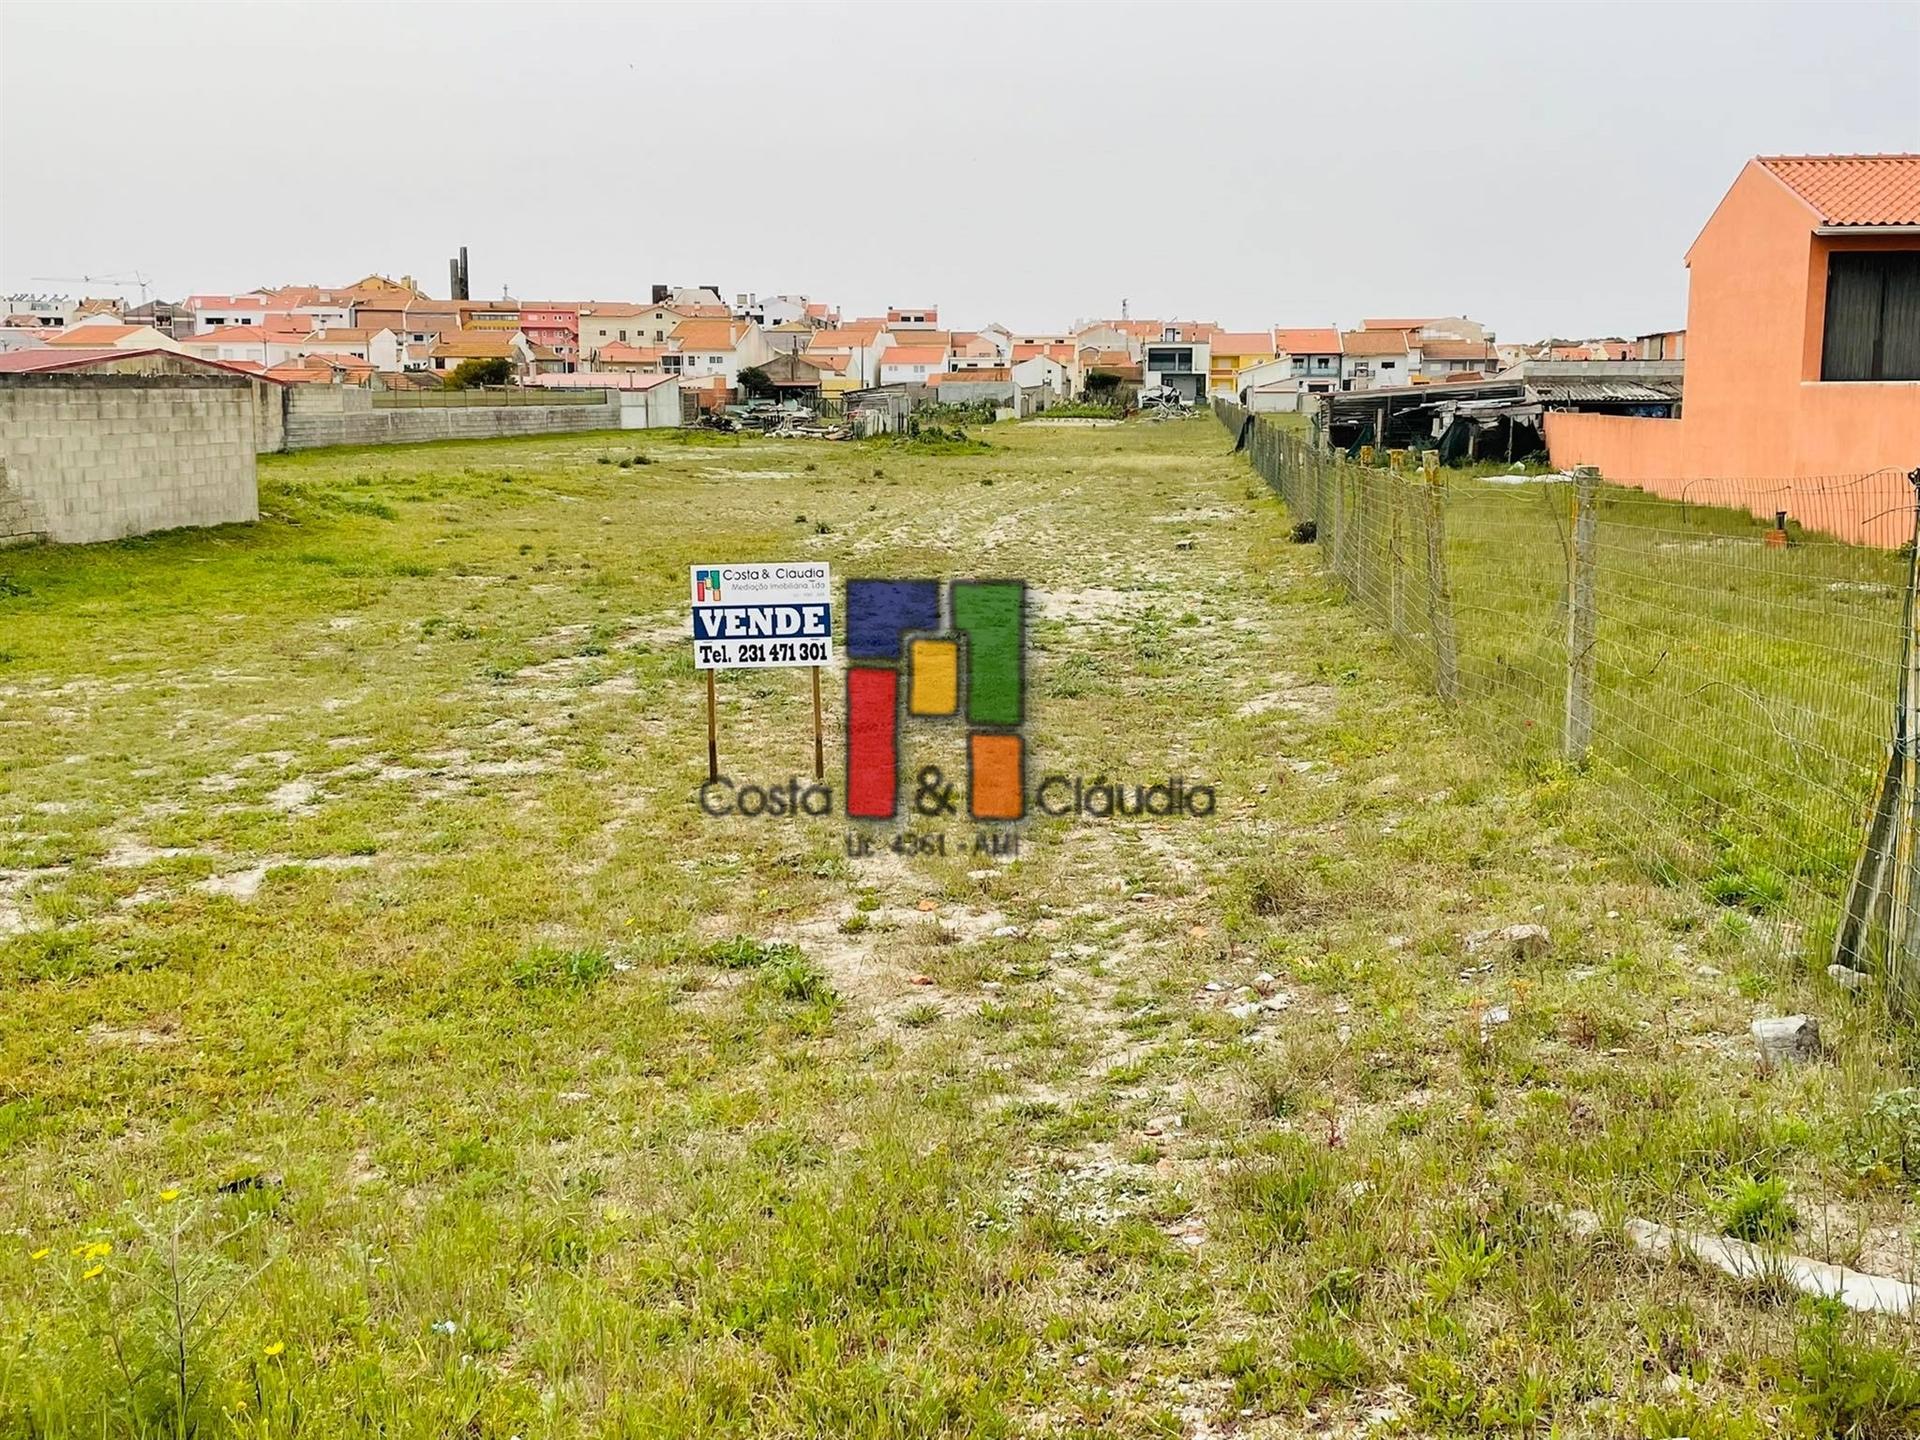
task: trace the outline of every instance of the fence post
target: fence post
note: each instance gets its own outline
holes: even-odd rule
[[[1594,729],[1594,698],[1597,663],[1596,648],[1597,620],[1596,607],[1597,468],[1576,467],[1572,498],[1571,542],[1568,559],[1567,679],[1563,739],[1564,757],[1575,765],[1584,761],[1590,748]]]
[[[1426,451],[1423,456],[1425,476],[1423,503],[1428,589],[1428,627],[1434,651],[1436,689],[1443,702],[1453,705],[1458,697],[1458,667],[1453,624],[1451,591],[1446,568],[1444,526],[1444,483],[1440,477],[1437,451]]]
[[[1862,972],[1870,967],[1869,940],[1877,918],[1885,917],[1885,977],[1892,1006],[1912,1018],[1920,997],[1920,891],[1916,875],[1916,827],[1920,825],[1920,467],[1907,476],[1915,489],[1913,537],[1904,602],[1899,690],[1886,766],[1876,789],[1864,839],[1834,938],[1833,963]]]
[[[1326,553],[1329,568],[1336,577],[1344,580],[1344,570],[1343,566],[1348,523],[1348,488],[1349,482],[1348,467],[1343,467],[1336,480],[1333,493],[1333,530],[1330,547]]]

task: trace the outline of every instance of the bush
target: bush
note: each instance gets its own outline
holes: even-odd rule
[[[1777,1178],[1742,1177],[1735,1182],[1724,1201],[1721,1217],[1723,1232],[1738,1239],[1763,1244],[1783,1242],[1797,1226],[1797,1218],[1788,1197],[1784,1182]]]
[[[444,383],[446,389],[464,389],[490,385],[505,385],[511,381],[513,374],[512,362],[503,358],[462,360],[446,377]]]

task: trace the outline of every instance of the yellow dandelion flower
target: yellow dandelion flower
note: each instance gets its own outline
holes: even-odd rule
[[[104,1272],[104,1265],[96,1264],[83,1272],[82,1278],[88,1280],[101,1276]]]
[[[31,1259],[36,1262],[46,1259],[52,1252],[50,1247],[44,1247],[32,1253]]]
[[[160,1192],[159,1199],[164,1203],[171,1203],[179,1198],[181,1191],[177,1188],[169,1188]]]
[[[110,1242],[96,1242],[86,1247],[84,1252],[85,1258],[94,1259],[102,1258],[112,1253],[113,1247]]]
[[[276,1340],[263,1347],[263,1354],[269,1358],[275,1357],[284,1352],[285,1348],[284,1342]]]

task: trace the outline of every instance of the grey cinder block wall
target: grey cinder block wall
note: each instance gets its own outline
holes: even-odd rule
[[[258,513],[255,455],[260,418],[255,384],[243,375],[52,373],[0,374],[0,544],[39,540],[73,544],[115,539],[173,528],[256,521]]]
[[[479,439],[621,428],[621,408],[617,400],[607,404],[430,406],[415,408],[375,408],[370,391],[350,386],[294,386],[288,391],[285,424],[285,448],[289,451],[340,445],[369,445],[453,439]]]

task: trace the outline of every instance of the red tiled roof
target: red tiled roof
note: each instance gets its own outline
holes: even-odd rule
[[[1381,357],[1406,355],[1408,351],[1406,332],[1398,328],[1376,328],[1343,333],[1341,349],[1344,354],[1359,357]]]
[[[489,330],[485,331],[464,331],[443,336],[434,346],[431,353],[434,358],[473,359],[516,358],[518,353],[511,344],[518,332],[511,330]]]
[[[1427,339],[1420,342],[1423,358],[1443,360],[1487,360],[1493,358],[1492,348],[1485,342],[1466,341],[1450,339]]]
[[[615,342],[599,347],[598,360],[607,363],[641,363],[658,362],[667,351],[662,346],[638,346]]]
[[[1361,327],[1365,330],[1396,330],[1400,331],[1417,330],[1431,322],[1434,317],[1424,318],[1364,318]]]
[[[80,347],[93,347],[110,346],[148,327],[122,324],[88,323],[47,338],[49,346]]]
[[[123,361],[158,355],[210,370],[246,373],[260,378],[262,369],[253,362],[217,361],[182,355],[155,347],[136,349],[31,349],[0,353],[0,373],[24,373],[79,369],[100,361]]]
[[[945,363],[946,353],[943,346],[894,346],[882,353],[881,360],[882,365],[936,365]]]
[[[280,363],[263,372],[266,378],[294,384],[331,384],[336,374],[348,376],[348,383],[359,384],[371,377],[373,367],[366,362],[347,357],[328,354],[306,356]]]
[[[226,295],[191,295],[183,304],[183,308],[193,311],[207,309],[230,310],[266,310],[268,303],[267,297],[261,295],[251,294],[238,296]]]
[[[669,334],[682,351],[713,351],[734,349],[745,326],[738,326],[729,319],[714,317],[682,319]]]
[[[808,350],[843,349],[873,345],[882,326],[855,324],[837,328],[818,329],[810,338]]]
[[[983,367],[978,369],[937,373],[928,376],[924,383],[933,386],[948,384],[986,382],[1009,382],[1012,378],[1010,369],[1006,367]]]
[[[1864,154],[1860,155],[1760,156],[1755,160],[1813,210],[1825,226],[1883,226],[1920,224],[1920,154]]]
[[[178,343],[189,348],[238,343],[264,344],[269,342],[281,344],[295,344],[306,338],[308,332],[287,333],[252,325],[244,326],[230,325],[216,327],[212,330],[181,339]]]
[[[1341,351],[1340,337],[1336,328],[1280,328],[1275,330],[1274,339],[1277,354],[1337,354]]]
[[[0,352],[0,373],[13,373],[76,367],[101,359],[122,359],[137,353],[110,349],[76,349],[54,350],[41,348]]]
[[[1263,355],[1273,353],[1273,339],[1270,332],[1237,332],[1215,331],[1210,341],[1212,354],[1238,357],[1250,355]]]
[[[1074,346],[1069,343],[1015,343],[1012,347],[1012,358],[1015,364],[1039,355],[1054,359],[1064,364],[1073,362],[1075,352]]]

